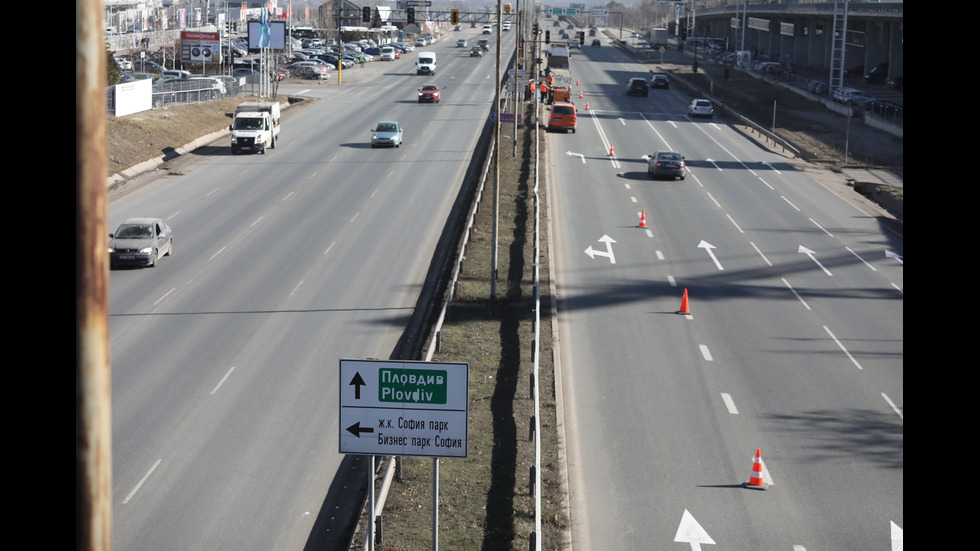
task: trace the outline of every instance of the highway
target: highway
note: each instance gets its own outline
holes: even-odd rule
[[[109,231],[126,218],[141,216],[163,217],[174,228],[174,253],[149,269],[113,270],[110,275],[110,311],[113,441],[113,548],[122,550],[307,549],[330,548],[336,502],[359,507],[355,489],[344,490],[350,466],[338,452],[338,371],[340,358],[390,358],[413,312],[432,258],[494,100],[495,56],[472,58],[454,43],[459,35],[476,38],[477,29],[466,29],[386,65],[360,69],[372,75],[352,85],[324,86],[299,81],[280,91],[318,97],[314,104],[285,110],[278,146],[264,155],[231,156],[227,138],[194,152],[149,183],[110,200]],[[406,128],[405,144],[397,149],[371,149],[370,130],[380,120],[395,119]],[[415,75],[414,58],[422,49],[439,52],[439,69],[435,78]],[[432,79],[444,86],[441,103],[418,105],[415,89]]]
[[[819,183],[817,171],[759,147],[719,119],[691,119],[686,110],[692,96],[675,82],[669,90],[651,89],[648,97],[626,97],[626,80],[650,72],[606,43],[573,51],[570,62],[579,117],[578,132],[548,138],[549,204],[558,305],[562,392],[566,424],[573,549],[844,549],[881,550],[901,549],[903,520],[903,239],[879,220]],[[685,154],[690,172],[685,181],[650,180],[645,157],[660,148]],[[766,490],[742,486],[755,476],[757,449]]]

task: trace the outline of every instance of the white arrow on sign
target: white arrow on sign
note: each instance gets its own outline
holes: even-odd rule
[[[585,158],[583,154],[574,153],[570,151],[569,151],[565,153],[568,156],[577,156],[581,159],[583,164],[587,164]]]
[[[675,542],[689,543],[692,550],[700,550],[702,544],[708,544],[715,545],[715,542],[687,510],[685,509],[674,539]]]
[[[815,252],[801,245],[800,245],[797,253],[807,254],[827,275],[832,276],[832,273],[823,266],[820,262],[816,260],[815,256]]]
[[[611,264],[615,264],[615,258],[612,249],[611,244],[617,242],[607,235],[603,235],[598,241],[606,243],[606,252],[595,250],[590,246],[584,252],[594,259],[597,256],[605,256],[609,258]]]
[[[718,269],[723,271],[724,269],[719,262],[712,251],[715,247],[709,243],[702,240],[697,247],[704,248],[712,259],[716,265]]]

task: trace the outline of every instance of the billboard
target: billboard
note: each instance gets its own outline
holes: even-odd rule
[[[248,21],[248,49],[251,51],[257,51],[265,48],[269,48],[277,50],[282,50],[286,49],[286,24],[282,21],[272,21],[265,23],[258,21]]]
[[[265,49],[286,50],[286,25],[284,21],[277,21],[273,20],[274,15],[271,6],[268,2],[265,7],[261,9],[259,21],[248,21],[248,50],[254,51]]]
[[[181,61],[190,62],[220,62],[220,37],[219,33],[213,32],[197,32],[183,31],[181,34],[181,42],[180,57]]]

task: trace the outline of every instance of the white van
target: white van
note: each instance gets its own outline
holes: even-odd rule
[[[437,57],[435,52],[427,51],[419,52],[417,64],[417,75],[435,75],[437,67]]]
[[[491,34],[492,32],[492,26],[489,24],[484,24],[482,30],[482,34]]]
[[[380,48],[381,60],[386,61],[393,61],[396,59],[394,47],[390,46],[383,46]]]

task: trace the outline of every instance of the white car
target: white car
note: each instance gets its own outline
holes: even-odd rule
[[[133,71],[133,66],[132,61],[128,58],[124,57],[115,57],[115,61],[121,70],[126,71]]]
[[[380,121],[372,131],[371,144],[371,148],[380,147],[398,147],[402,144],[404,131],[397,121]]]
[[[690,116],[695,117],[701,116],[711,118],[713,115],[713,107],[710,101],[705,99],[695,99],[690,104],[688,110]]]

